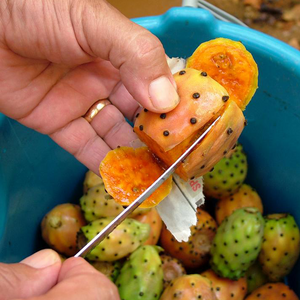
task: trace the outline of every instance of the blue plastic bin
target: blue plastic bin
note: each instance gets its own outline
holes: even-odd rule
[[[253,55],[259,67],[259,88],[245,113],[249,125],[245,129],[240,140],[243,144],[248,156],[250,166],[247,182],[257,189],[263,200],[267,213],[282,212],[291,212],[300,226],[300,52],[280,41],[250,29],[218,21],[209,13],[201,9],[187,8],[175,8],[160,16],[142,18],[134,20],[157,35],[164,45],[168,56],[189,57],[201,42],[220,37],[224,37],[241,41]],[[70,155],[56,145],[49,138],[24,127],[16,122],[0,114],[0,262],[15,262],[29,255],[42,246],[39,226],[43,215],[57,204],[70,201],[77,202],[82,193],[82,183],[86,169]],[[300,295],[300,261],[288,279],[291,287]]]

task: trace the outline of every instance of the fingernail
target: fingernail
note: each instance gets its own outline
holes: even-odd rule
[[[176,107],[179,102],[179,97],[177,93],[176,89],[169,79],[167,77],[163,76],[152,81],[149,87],[149,93],[151,101],[153,105],[156,109],[161,110],[171,109],[175,107]]]
[[[21,263],[25,264],[31,267],[39,269],[51,266],[58,262],[62,262],[58,254],[54,251],[49,249],[45,249],[38,252],[24,259]]]

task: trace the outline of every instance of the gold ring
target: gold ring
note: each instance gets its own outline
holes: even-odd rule
[[[112,103],[107,99],[102,99],[100,100],[99,100],[92,105],[84,116],[85,119],[90,123],[91,123],[93,119],[103,108]]]

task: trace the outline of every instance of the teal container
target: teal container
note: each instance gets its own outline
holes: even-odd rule
[[[300,52],[280,41],[253,30],[216,20],[211,14],[201,9],[189,8],[175,8],[160,16],[142,18],[134,20],[157,35],[162,42],[169,56],[189,57],[201,42],[219,37],[223,37],[241,41],[253,55],[259,67],[259,88],[245,112],[248,123],[240,139],[248,155],[250,167],[247,182],[257,189],[263,200],[267,213],[288,212],[293,214],[298,224],[300,224]],[[0,262],[17,262],[43,246],[40,236],[40,222],[45,213],[59,203],[68,202],[77,202],[82,193],[82,184],[86,168],[78,162],[70,155],[53,143],[51,139],[33,131],[0,114]],[[300,261],[286,280],[300,297]]]

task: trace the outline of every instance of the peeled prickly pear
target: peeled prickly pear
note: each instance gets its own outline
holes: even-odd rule
[[[159,253],[162,249],[157,246],[146,245],[140,247],[132,253],[121,269],[120,274],[116,281],[121,300],[154,300],[159,299],[161,293],[163,289],[163,272]]]
[[[86,256],[88,260],[97,261],[116,261],[130,254],[146,241],[149,236],[150,230],[150,225],[141,223],[136,220],[128,218],[124,220],[121,224],[114,229],[112,233],[99,244]],[[91,240],[115,218],[112,217],[107,217],[92,222],[81,228],[79,235],[78,233],[77,241],[80,249],[82,247]]]
[[[130,205],[140,195],[156,180],[163,174],[164,169],[146,146],[134,149],[129,147],[121,147],[116,149],[109,151],[100,164],[100,172],[104,182],[106,190],[115,200],[119,204],[126,206]],[[172,176],[171,176],[143,202],[140,207],[145,208],[152,207],[156,205],[166,197],[170,192],[172,188]]]
[[[258,68],[251,54],[246,49],[242,43],[228,39],[222,38],[218,38],[201,44],[187,61],[187,67],[205,71],[213,78],[223,86],[226,88],[231,98],[238,104],[241,109],[244,109],[254,95],[258,85]]]
[[[235,102],[230,100],[227,91],[219,84],[203,72],[192,69],[184,69],[173,76],[177,84],[180,102],[176,108],[168,113],[160,114],[147,111],[142,111],[136,120],[134,130],[142,141],[147,144],[151,151],[162,160],[165,164],[170,165],[178,158],[207,127],[217,116],[221,117],[205,138],[189,156],[176,171],[185,180],[194,176],[198,177],[209,171],[225,154],[229,152],[236,142],[244,127],[244,123],[245,119],[241,110]]]

